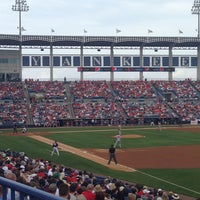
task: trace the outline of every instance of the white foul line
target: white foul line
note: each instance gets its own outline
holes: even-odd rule
[[[176,184],[163,179],[157,177],[146,173],[138,170],[135,171],[137,172],[147,176],[151,177],[158,180],[169,184],[175,186],[186,190],[197,194],[200,194],[200,192],[198,192],[196,191],[183,186],[179,185]]]

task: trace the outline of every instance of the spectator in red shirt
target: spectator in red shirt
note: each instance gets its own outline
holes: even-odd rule
[[[86,198],[88,200],[94,200],[95,199],[94,186],[93,184],[88,184],[86,190],[83,192],[82,193]]]

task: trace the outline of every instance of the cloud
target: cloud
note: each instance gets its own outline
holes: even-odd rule
[[[151,29],[155,30],[154,35],[163,35],[177,32],[180,28],[184,30],[184,34],[192,35],[196,27],[194,20],[196,18],[191,13],[192,2],[185,0],[180,1],[178,0],[170,0],[166,1],[162,0],[89,0],[75,0],[71,1],[67,0],[48,0],[48,2],[36,0],[33,1],[27,0],[27,3],[31,9],[26,13],[22,13],[22,24],[27,30],[26,34],[48,34],[51,26],[56,30],[56,34],[67,34],[77,35],[82,34],[83,28],[87,29],[90,35],[114,35],[116,27],[122,30],[123,35],[145,35],[147,29]],[[0,26],[4,27],[3,32],[17,32],[18,20],[18,13],[11,10],[12,6],[15,2],[10,0],[1,2],[0,13],[1,19]]]

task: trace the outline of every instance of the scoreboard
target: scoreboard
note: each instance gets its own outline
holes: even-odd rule
[[[175,70],[175,68],[173,67],[165,67],[167,68],[159,67],[128,67],[130,68],[124,67],[78,67],[78,71],[81,72],[99,72],[97,71],[104,72],[148,72],[146,71],[153,72],[174,72]]]

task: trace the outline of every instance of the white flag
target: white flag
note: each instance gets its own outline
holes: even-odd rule
[[[153,33],[153,31],[149,29],[148,28],[148,33]]]
[[[120,29],[116,29],[116,33],[120,33],[122,31]]]
[[[23,27],[21,27],[20,29],[21,31],[25,31],[27,30]],[[19,29],[19,27],[16,28]]]
[[[181,30],[179,30],[179,34],[183,34],[183,31]]]
[[[52,33],[56,31],[55,30],[51,28],[51,31]]]
[[[21,27],[21,31],[25,31],[27,30],[23,27]]]

